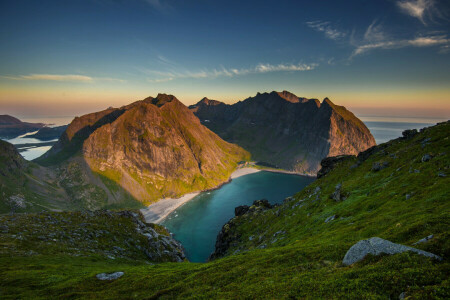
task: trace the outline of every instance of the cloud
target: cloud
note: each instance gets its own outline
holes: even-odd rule
[[[377,20],[374,20],[369,26],[366,31],[364,35],[364,40],[372,42],[381,41],[386,40],[387,38],[386,34],[384,32],[381,24],[377,24]]]
[[[395,40],[380,41],[375,43],[370,43],[361,45],[357,47],[353,52],[352,57],[362,54],[371,50],[378,49],[395,49],[407,47],[421,47],[440,46],[444,49],[448,48],[450,43],[450,39],[445,35],[439,36],[425,36],[417,37],[413,39]]]
[[[125,80],[113,78],[103,77],[97,77],[97,78],[81,75],[71,75],[73,74],[68,75],[46,74],[29,74],[31,75],[8,76],[0,76],[3,78],[14,80],[19,80],[42,81],[49,81],[72,82],[76,82],[91,83],[95,81],[108,81],[121,82],[125,82]]]
[[[402,1],[397,1],[397,5],[403,13],[407,14],[418,19],[424,24],[426,25],[424,19],[426,12],[430,12],[430,11],[434,5],[434,4],[433,0],[404,0]]]
[[[171,5],[168,2],[168,0],[145,0],[145,2],[146,2],[158,11],[166,13],[172,10],[173,9]]]
[[[158,78],[150,78],[146,81],[153,83],[159,83],[171,81],[175,79],[188,78],[195,79],[239,76],[251,74],[257,74],[273,72],[294,72],[314,70],[318,64],[279,64],[275,65],[261,63],[251,68],[243,68],[239,69],[235,68],[226,68],[222,66],[219,68],[211,70],[203,70],[195,72],[189,71],[171,71],[165,72],[139,69],[146,74],[150,75],[151,74],[158,76]]]
[[[343,38],[347,35],[345,34],[347,33],[339,31],[331,26],[330,22],[316,21],[312,21],[310,22],[306,22],[307,26],[317,31],[322,32],[324,33],[327,38],[334,40],[338,40]]]

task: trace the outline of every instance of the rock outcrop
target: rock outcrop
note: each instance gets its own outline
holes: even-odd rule
[[[99,256],[111,260],[119,259],[144,260],[157,263],[164,262],[181,262],[186,260],[183,248],[179,242],[172,238],[170,233],[165,227],[155,224],[145,223],[143,216],[139,212],[129,211],[122,211],[96,210],[98,211],[67,212],[32,214],[0,215],[0,231],[4,245],[8,245],[18,256],[23,255],[27,256],[27,252],[17,245],[23,243],[39,252],[33,254],[50,255],[57,254],[71,256]]]
[[[439,260],[442,260],[442,258],[432,253],[399,244],[393,243],[389,241],[376,237],[372,237],[372,238],[364,240],[359,241],[348,250],[342,262],[345,265],[350,265],[354,263],[358,262],[362,260],[369,254],[374,255],[387,254],[391,255],[405,252],[410,251],[421,255]]]
[[[239,244],[240,238],[239,233],[235,230],[236,224],[236,218],[244,217],[251,214],[257,214],[272,208],[274,207],[265,198],[260,200],[255,200],[250,207],[246,205],[242,206],[235,207],[235,217],[229,220],[222,228],[217,237],[215,247],[215,251],[210,255],[209,260],[213,260],[225,256],[228,252],[229,248]]]
[[[270,164],[277,167],[304,173],[315,173],[320,169],[319,165],[322,159],[329,156],[348,155],[355,155],[375,145],[375,140],[365,125],[349,111],[345,107],[336,105],[327,98],[321,103],[316,99],[300,98],[288,91],[258,94],[254,97],[229,105],[215,100],[203,99],[196,104],[189,107],[202,122],[206,126],[226,140],[241,146],[252,154],[253,159]]]

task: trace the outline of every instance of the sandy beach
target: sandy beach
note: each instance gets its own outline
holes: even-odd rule
[[[172,212],[185,203],[197,196],[201,192],[195,192],[186,194],[179,198],[168,198],[162,199],[144,209],[141,209],[141,213],[144,215],[146,222],[159,224],[161,222]],[[236,170],[231,174],[230,179],[234,179],[242,176],[262,171],[254,168],[241,168]]]

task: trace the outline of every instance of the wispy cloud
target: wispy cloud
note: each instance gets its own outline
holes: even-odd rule
[[[330,25],[330,22],[318,21],[313,21],[309,22],[306,22],[307,26],[319,32],[323,32],[327,38],[334,40],[338,40],[344,38],[346,35],[346,33],[338,30],[334,28]]]
[[[143,0],[146,2],[156,9],[157,10],[161,12],[167,13],[173,9],[171,5],[168,2],[168,0]]]
[[[357,47],[353,52],[352,57],[362,54],[371,50],[378,49],[395,49],[407,47],[421,47],[440,46],[444,49],[448,48],[450,43],[450,39],[445,35],[439,36],[422,36],[411,39],[397,40],[391,40],[381,41],[374,43],[364,44]]]
[[[431,9],[432,9],[434,5],[434,1],[432,0],[404,0],[400,1],[397,1],[397,5],[400,9],[400,10],[406,14],[410,15],[412,17],[419,19],[422,23],[426,25],[424,18],[425,18],[426,13],[431,13]]]
[[[2,78],[14,80],[20,80],[43,81],[49,81],[72,82],[76,82],[91,83],[95,81],[108,81],[121,82],[125,82],[125,80],[113,78],[103,77],[93,77],[81,75],[75,75],[71,74],[67,75],[49,74],[28,74],[30,75],[8,76],[1,76]]]
[[[387,36],[382,27],[383,26],[376,21],[378,20],[374,20],[369,26],[366,30],[364,34],[364,40],[368,42],[373,42],[382,41],[387,39]]]
[[[295,72],[312,70],[317,67],[317,64],[265,64],[261,63],[251,68],[227,68],[223,67],[211,70],[202,70],[194,72],[185,70],[183,71],[171,71],[165,72],[139,69],[148,75],[153,74],[155,78],[148,78],[147,81],[153,83],[159,83],[171,81],[175,79],[187,78],[196,79],[206,78],[229,77],[240,76],[244,75],[274,72]]]

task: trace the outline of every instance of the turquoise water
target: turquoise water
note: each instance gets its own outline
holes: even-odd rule
[[[216,190],[202,193],[173,212],[161,223],[166,226],[183,245],[188,259],[193,262],[204,262],[214,250],[217,235],[225,223],[234,216],[234,208],[240,205],[251,205],[254,200],[263,199],[268,199],[270,203],[281,203],[286,197],[291,196],[301,190],[315,179],[308,177],[268,172],[259,172],[234,179],[229,183]]]

